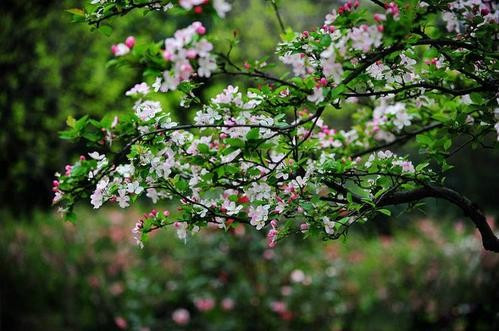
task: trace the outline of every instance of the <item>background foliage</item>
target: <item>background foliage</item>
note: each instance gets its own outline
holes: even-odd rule
[[[0,266],[2,284],[24,284],[4,288],[4,299],[9,305],[3,317],[5,323],[17,330],[47,330],[114,329],[116,319],[124,319],[130,329],[139,330],[146,327],[156,330],[393,330],[490,330],[498,325],[496,306],[498,298],[499,257],[495,254],[482,252],[479,240],[459,222],[454,226],[440,226],[426,218],[403,231],[397,230],[393,236],[374,237],[355,235],[346,242],[315,243],[305,240],[286,240],[278,249],[268,250],[258,232],[240,228],[229,234],[208,230],[184,243],[177,240],[173,232],[153,236],[141,252],[128,234],[138,214],[108,211],[97,217],[88,217],[87,223],[76,226],[41,214],[36,214],[32,223],[19,226],[9,222],[1,227]],[[190,311],[191,323],[181,328],[172,321],[171,314],[179,307]],[[196,307],[198,299],[213,300],[213,307],[203,311]],[[233,300],[233,307],[224,309],[224,299]]]

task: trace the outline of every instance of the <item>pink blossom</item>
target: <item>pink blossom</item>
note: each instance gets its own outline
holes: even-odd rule
[[[65,168],[65,176],[69,176],[71,175],[72,167],[71,165],[66,165]]]
[[[124,43],[120,43],[116,45],[113,45],[111,48],[113,55],[117,57],[126,55],[127,54],[130,52],[130,48],[126,45]]]
[[[195,49],[188,49],[186,53],[186,57],[189,59],[195,59],[197,57],[197,53]]]
[[[201,298],[195,299],[194,303],[196,307],[199,311],[204,312],[209,311],[213,309],[215,305],[215,300],[212,298],[208,298],[210,297],[206,298]]]
[[[165,60],[166,61],[171,61],[173,58],[173,54],[170,52],[166,50],[164,51],[163,52],[163,57]]]
[[[393,2],[388,3],[390,4],[385,4],[385,8],[387,13],[393,16],[394,19],[397,20],[399,19],[399,13],[400,15],[399,9],[397,4]]]
[[[204,35],[206,33],[206,29],[202,24],[200,27],[199,25],[196,29],[196,33],[200,35]]]
[[[127,328],[128,324],[126,320],[122,317],[121,316],[117,316],[116,318],[115,316],[115,323],[118,328],[123,330]]]
[[[276,239],[278,232],[277,230],[273,228],[273,229],[270,230],[267,235],[267,239],[268,247],[270,248],[274,248],[276,245],[277,244]]]
[[[235,305],[235,303],[233,299],[231,298],[224,298],[221,303],[222,309],[225,311],[229,311],[233,309]]]
[[[285,302],[281,301],[275,301],[271,302],[271,307],[272,311],[276,312],[277,313],[282,313],[286,311],[287,310],[287,306]]]
[[[181,308],[180,309],[176,309],[172,314],[172,319],[176,324],[181,325],[186,325],[189,323],[190,319],[190,314],[188,310]]]
[[[136,40],[134,36],[130,36],[126,38],[125,43],[126,46],[131,49],[135,46]]]

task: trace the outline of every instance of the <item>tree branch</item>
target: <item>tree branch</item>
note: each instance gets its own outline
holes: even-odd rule
[[[285,33],[285,27],[277,5],[276,0],[271,0],[271,3],[272,5],[280,27],[282,32]]]
[[[128,7],[123,8],[121,11],[112,12],[108,14],[102,16],[96,19],[88,21],[88,24],[93,25],[94,23],[97,27],[99,26],[101,22],[114,16],[120,15],[124,15],[135,9],[143,8],[156,5],[162,3],[162,0],[156,0],[158,1],[153,1],[145,3],[137,4],[133,4],[133,3]]]
[[[461,209],[466,216],[470,218],[477,228],[481,235],[484,249],[498,253],[499,253],[499,239],[495,234],[489,225],[484,214],[479,207],[466,197],[455,191],[449,188],[431,185],[426,185],[423,187],[409,191],[395,192],[385,196],[376,205],[381,206],[394,205],[415,202],[427,198],[437,198],[447,200]]]
[[[462,89],[457,90],[449,88],[442,86],[432,84],[430,83],[422,82],[409,85],[402,86],[402,87],[389,90],[368,92],[361,92],[345,93],[341,94],[347,97],[361,97],[378,96],[382,96],[390,94],[397,94],[404,91],[416,88],[424,88],[432,90],[437,90],[449,94],[456,96],[466,95],[470,93],[479,91],[488,90],[488,88],[484,86],[480,86]]]

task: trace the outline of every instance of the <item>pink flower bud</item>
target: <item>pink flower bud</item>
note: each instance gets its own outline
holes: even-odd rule
[[[65,168],[65,176],[70,176],[71,174],[72,166],[70,165],[66,165]]]
[[[112,54],[116,56],[116,55],[118,51],[118,46],[115,44],[111,46],[111,50]]]
[[[276,220],[272,220],[270,223],[273,229],[274,228],[275,229],[276,228],[278,224]]]
[[[170,52],[166,50],[163,53],[163,57],[165,61],[171,61],[173,58],[173,54]]]
[[[80,155],[79,159],[81,160],[79,161],[85,161],[86,159],[87,158],[83,155]]]
[[[308,231],[309,227],[309,224],[307,223],[304,223],[300,224],[300,229],[302,233]]]
[[[192,49],[188,49],[186,53],[186,57],[189,59],[195,59],[197,55],[197,54],[196,50]]]
[[[60,181],[55,180],[52,182],[52,186],[54,187],[58,187],[60,183],[58,182]]]
[[[168,210],[165,210],[163,213],[164,216],[167,217],[171,214],[170,213]]]
[[[274,228],[270,230],[267,235],[267,243],[269,248],[274,248],[276,245],[277,244],[276,239],[278,233],[276,229]]]
[[[125,44],[129,49],[133,48],[136,42],[135,37],[131,36],[130,36],[126,38]]]
[[[309,36],[309,32],[308,31],[304,31],[303,33],[303,37],[306,38],[310,37]]]
[[[200,26],[196,28],[196,33],[200,35],[204,35],[206,32],[206,28],[202,25],[200,25]]]
[[[238,203],[249,203],[250,201],[249,197],[248,197],[245,195],[242,196],[238,198]]]
[[[374,20],[379,23],[380,22],[385,20],[385,17],[382,15],[378,13],[377,13],[373,15]]]

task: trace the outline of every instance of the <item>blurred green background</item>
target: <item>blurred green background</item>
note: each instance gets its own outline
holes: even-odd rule
[[[85,150],[84,146],[69,144],[59,139],[57,132],[65,128],[66,117],[87,114],[98,117],[130,110],[131,102],[124,97],[124,92],[141,80],[140,71],[129,68],[105,68],[110,56],[110,45],[135,34],[139,42],[162,39],[189,23],[194,17],[175,19],[159,14],[144,16],[138,12],[113,21],[112,36],[90,31],[86,25],[71,23],[71,16],[63,11],[81,5],[81,1],[27,1],[1,0],[0,9],[0,192],[0,330],[289,330],[499,330],[499,256],[482,251],[474,229],[455,209],[444,203],[429,201],[425,209],[394,219],[380,218],[354,229],[346,242],[318,242],[291,237],[273,250],[267,250],[261,233],[242,227],[228,234],[207,229],[184,244],[166,230],[153,235],[143,251],[134,246],[130,231],[137,217],[150,206],[144,205],[128,211],[104,210],[97,213],[84,204],[79,208],[77,224],[62,223],[50,206],[52,175]],[[227,20],[207,23],[211,31],[221,36],[216,45],[222,49],[229,44],[225,41],[238,32],[240,47],[233,53],[238,63],[270,54],[279,40],[279,29],[271,7],[266,0],[249,0],[234,2],[234,9]],[[464,193],[485,209],[492,223],[499,210],[495,194],[499,185],[498,153],[492,150],[476,151],[468,149],[452,158],[456,167],[449,175],[449,185]],[[280,2],[285,23],[298,31],[320,25],[326,12],[336,6],[334,1],[297,0]],[[179,121],[188,121],[192,114],[176,107],[176,95],[164,98]],[[207,98],[228,82],[220,77],[215,83],[202,91]],[[246,80],[234,80],[238,85],[247,86],[256,83]],[[346,119],[335,118],[338,126],[345,125]],[[414,152],[409,144],[403,151]]]

